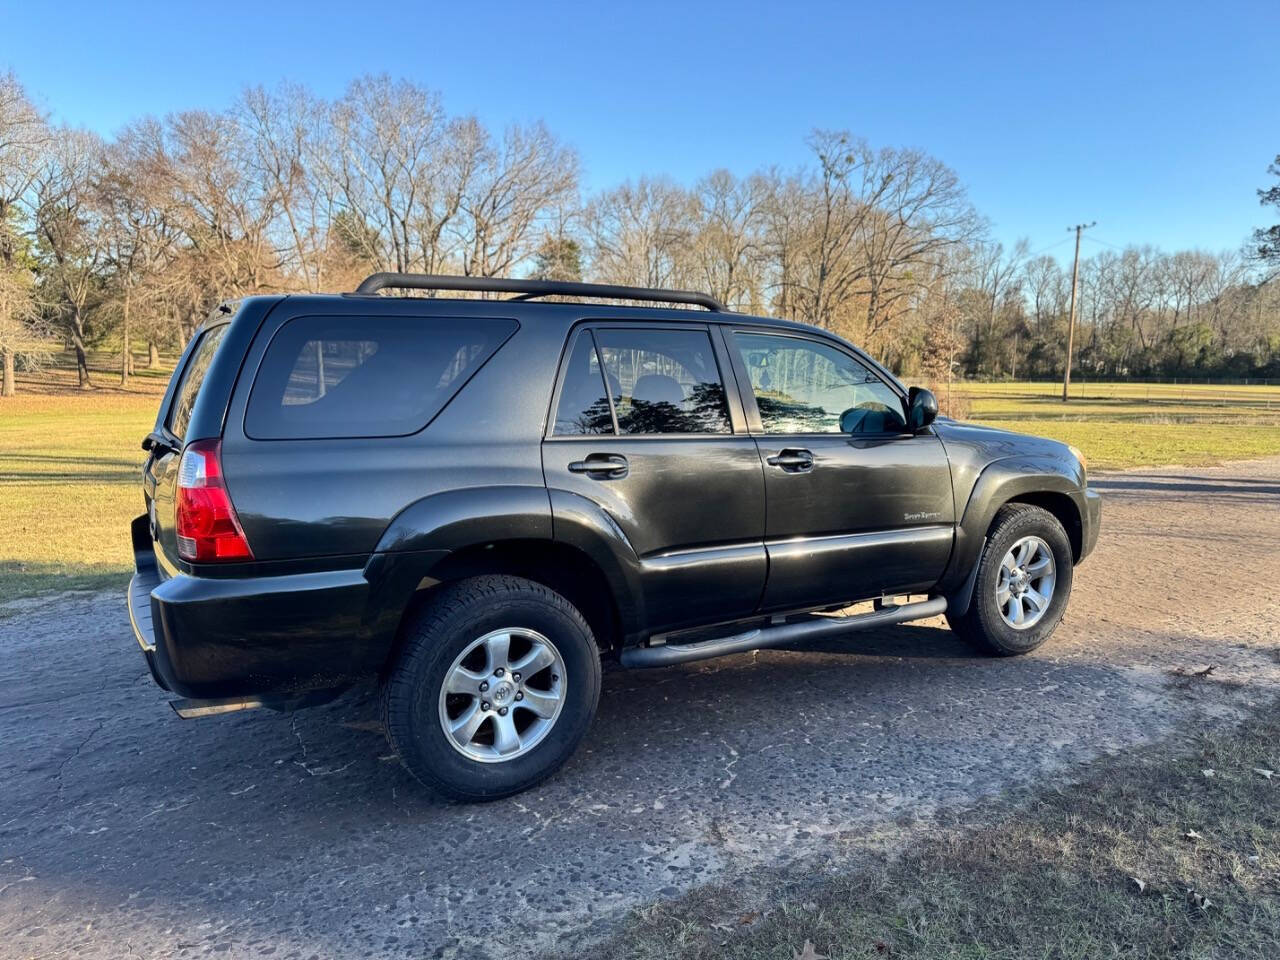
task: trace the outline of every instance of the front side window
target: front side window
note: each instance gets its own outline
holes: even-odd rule
[[[860,361],[831,346],[794,337],[736,332],[734,338],[749,376],[765,434],[814,433],[875,434],[904,432],[906,427],[902,398]]]
[[[652,330],[619,328],[597,330],[596,337],[600,358],[613,402],[619,433],[633,435],[656,434],[729,434],[731,430],[726,398],[709,335],[705,330]]]
[[[413,317],[305,317],[291,320],[280,328],[266,351],[250,396],[245,419],[246,434],[255,439],[305,439],[401,436],[421,430],[516,329],[515,321],[500,319],[444,319]]]

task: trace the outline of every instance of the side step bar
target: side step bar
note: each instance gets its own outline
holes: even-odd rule
[[[178,699],[170,701],[170,706],[179,717],[185,719],[196,719],[264,707],[276,711],[285,712],[330,702],[343,692],[344,687],[315,690],[291,695],[271,695],[207,699]]]
[[[935,597],[922,601],[881,608],[867,613],[843,617],[813,617],[805,620],[762,627],[726,637],[690,643],[627,648],[620,653],[621,665],[630,668],[659,667],[776,646],[799,640],[807,640],[922,619],[945,613],[948,605],[945,597]]]
[[[170,701],[170,705],[176,714],[183,719],[193,719],[264,707],[265,703],[261,698],[249,697],[250,698],[196,699],[179,699]]]

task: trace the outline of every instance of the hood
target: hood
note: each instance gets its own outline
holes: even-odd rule
[[[1052,439],[939,417],[933,426],[951,455],[954,447],[964,446],[982,451],[986,462],[1008,457],[1036,455],[1076,459],[1067,444]]]
[[[1067,444],[1047,438],[968,423],[940,417],[933,425],[945,448],[951,468],[958,516],[982,472],[995,461],[1020,459],[1025,462],[1020,469],[1045,469],[1070,479],[1082,489],[1086,482],[1085,467]]]

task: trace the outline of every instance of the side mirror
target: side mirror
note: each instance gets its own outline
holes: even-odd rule
[[[914,432],[918,432],[933,422],[938,414],[938,406],[936,398],[930,390],[919,387],[910,387],[909,395],[908,429]]]

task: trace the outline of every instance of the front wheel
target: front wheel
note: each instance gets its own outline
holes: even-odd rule
[[[420,781],[452,799],[466,801],[495,799],[529,788],[555,771],[574,751],[591,723],[599,699],[601,671],[598,647],[584,618],[566,599],[541,584],[511,576],[483,576],[445,586],[408,624],[404,649],[383,690],[383,718],[388,739],[406,767]]]
[[[1031,652],[1047,640],[1063,617],[1072,586],[1073,558],[1070,542],[1060,522],[1047,510],[1028,504],[1008,504],[998,512],[982,554],[969,608],[963,616],[946,615],[952,631],[988,651],[1003,657]]]

